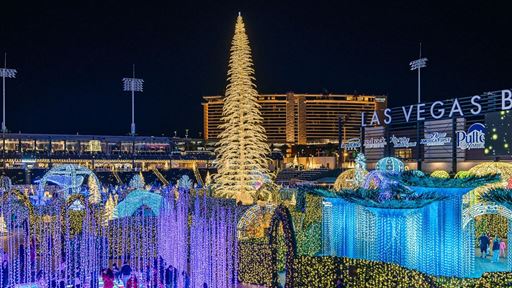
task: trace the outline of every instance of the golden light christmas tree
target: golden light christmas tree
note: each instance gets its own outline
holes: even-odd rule
[[[4,213],[0,214],[0,233],[6,233],[8,232],[5,220],[3,214]]]
[[[89,198],[88,198],[90,203],[96,204],[100,202],[101,200],[101,196],[99,188],[97,183],[93,177],[91,176],[93,175],[89,175],[88,178]]]
[[[256,89],[251,51],[243,20],[239,13],[235,27],[235,34],[233,38],[229,63],[228,83],[224,100],[221,129],[218,145],[216,149],[218,164],[217,163],[218,172],[215,177],[215,195],[222,197],[233,198],[244,204],[251,204],[255,201],[254,197],[263,179],[268,179],[268,167],[270,150],[267,141],[265,130],[262,125],[263,119],[259,110],[260,106],[257,102],[258,93]]]
[[[117,204],[117,198],[113,198],[112,195],[113,194],[110,194],[105,204],[104,209],[103,222],[104,226],[107,226],[109,221],[114,219],[115,217],[115,211]]]

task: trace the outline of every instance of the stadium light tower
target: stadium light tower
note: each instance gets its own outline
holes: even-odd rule
[[[2,128],[2,133],[6,133],[7,132],[6,123],[6,112],[5,105],[6,107],[5,98],[6,98],[5,91],[6,91],[5,86],[6,88],[5,79],[8,78],[15,78],[17,71],[18,70],[12,69],[7,69],[6,62],[6,57],[7,53],[5,53],[4,56],[4,68],[0,68],[0,77],[2,77],[3,87],[3,112],[2,125],[1,130]]]
[[[418,90],[417,94],[418,98],[418,103],[419,104],[421,103],[421,68],[425,68],[426,66],[426,62],[429,60],[426,58],[422,58],[421,54],[422,50],[421,41],[420,44],[419,59],[412,61],[409,63],[411,71],[417,70],[418,72]],[[416,134],[417,142],[416,146],[417,156],[417,170],[421,170],[422,166],[421,148],[420,145],[421,140],[420,121],[416,121]],[[417,105],[417,109],[419,109],[419,105]]]
[[[429,60],[426,58],[421,58],[421,42],[420,44],[420,48],[419,59],[412,61],[409,64],[411,68],[410,69],[411,71],[416,70],[418,71],[418,105],[421,101],[421,68],[425,68],[426,66],[426,62]]]
[[[133,65],[133,74],[132,78],[124,78],[122,79],[123,83],[123,91],[127,91],[131,92],[132,100],[132,112],[131,135],[134,136],[136,132],[135,121],[134,110],[135,112],[135,102],[134,100],[135,92],[143,92],[143,79],[137,78],[135,78],[135,65]]]

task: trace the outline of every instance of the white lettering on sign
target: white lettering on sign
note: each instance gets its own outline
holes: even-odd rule
[[[451,137],[446,137],[447,133],[441,132],[443,133],[437,132],[433,132],[435,133],[425,134],[425,139],[421,139],[420,144],[428,146],[441,146],[447,144],[451,142]]]
[[[477,149],[484,149],[485,143],[485,126],[480,123],[475,123],[470,126],[467,131],[456,131],[457,139],[457,148],[464,150]]]
[[[381,137],[377,138],[373,138],[365,139],[364,142],[364,147],[369,149],[376,148],[384,148],[385,145],[387,145],[386,139],[384,137]]]
[[[448,115],[449,118],[456,117],[464,117],[466,113],[471,113],[471,115],[479,115],[482,111],[482,103],[481,105],[482,96],[475,95],[470,98],[470,107],[465,107],[466,111],[463,110],[461,105],[459,99],[455,98],[452,101],[451,107],[445,107],[445,102],[441,101],[435,101],[429,107],[427,104],[421,103],[414,105],[404,106],[400,107],[402,111],[404,120],[408,123],[411,121],[424,121],[429,112],[431,118],[436,119],[441,119],[448,113],[447,109],[450,108]],[[376,110],[373,113],[369,124],[372,126],[381,126],[383,121],[387,126],[393,122],[392,110],[388,108],[383,110],[383,115],[384,119],[380,119],[380,117]],[[501,110],[512,110],[512,90],[501,90]],[[365,112],[361,112],[361,127],[367,127],[367,121]],[[414,108],[416,109],[415,116],[412,117]]]
[[[359,138],[353,138],[349,139],[345,142],[342,143],[341,148],[343,148],[347,150],[356,150],[360,148],[361,146],[361,142]]]
[[[393,145],[394,148],[404,148],[415,147],[417,144],[417,142],[411,142],[409,137],[396,137],[393,135],[392,137],[391,135],[390,141]]]

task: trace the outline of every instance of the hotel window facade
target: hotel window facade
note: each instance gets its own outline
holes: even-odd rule
[[[258,102],[261,106],[261,111],[263,119],[263,125],[266,131],[269,143],[284,143],[294,145],[333,143],[338,143],[339,120],[340,114],[344,119],[343,139],[360,138],[361,112],[383,111],[387,106],[387,96],[353,95],[313,94],[302,94],[288,93],[282,94],[259,95]],[[204,124],[204,136],[206,140],[215,141],[222,130],[218,127],[221,123],[223,100],[222,96],[205,96],[203,104]]]

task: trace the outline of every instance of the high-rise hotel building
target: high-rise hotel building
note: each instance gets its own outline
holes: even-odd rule
[[[261,106],[261,111],[263,119],[263,125],[266,131],[269,143],[304,144],[337,143],[339,132],[339,121],[340,115],[344,121],[342,139],[359,138],[361,125],[361,112],[365,112],[382,111],[387,107],[387,96],[357,95],[311,94],[302,94],[288,93],[286,94],[265,94],[259,96],[258,101]],[[218,129],[221,123],[223,100],[223,96],[205,96],[203,104],[204,122],[204,139],[215,141],[222,130]]]

